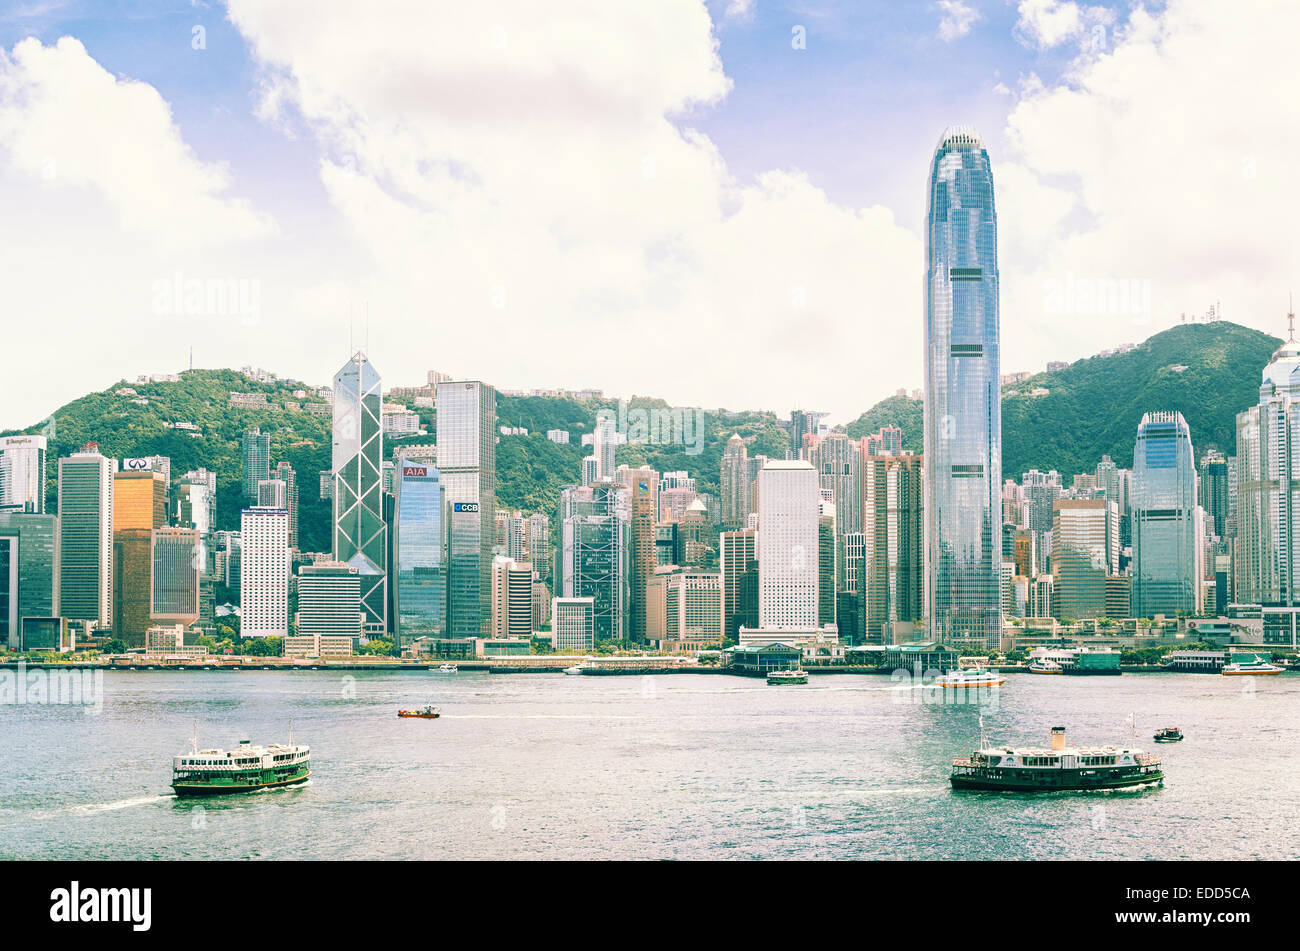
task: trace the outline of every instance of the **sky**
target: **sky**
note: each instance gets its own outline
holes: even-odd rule
[[[1297,262],[1290,173],[1300,142],[1300,83],[1291,65],[1300,4],[1283,0],[1080,3],[1057,0],[921,0],[917,2],[704,0],[315,1],[18,0],[0,11],[0,279],[4,296],[0,428],[29,427],[69,400],[125,379],[195,367],[255,367],[322,384],[361,346],[390,386],[421,384],[430,368],[508,389],[600,387],[610,396],[657,396],[681,406],[823,411],[843,423],[899,389],[922,385],[923,230],[929,157],[948,124],[974,124],[991,154],[999,224],[1002,372],[1042,370],[1048,360],[1075,360],[1209,314],[1282,335]]]

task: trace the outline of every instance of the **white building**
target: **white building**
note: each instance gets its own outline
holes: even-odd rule
[[[552,644],[556,651],[572,650],[589,651],[593,649],[595,640],[594,629],[595,610],[593,597],[557,597],[552,599]]]
[[[759,627],[766,631],[777,629],[816,629],[818,625],[818,540],[819,490],[816,470],[805,459],[767,462],[758,475],[758,497]]]
[[[287,509],[251,508],[243,510],[241,518],[242,547],[240,577],[241,599],[241,636],[287,636],[289,632],[288,601],[291,559],[288,534],[289,518]]]
[[[41,435],[18,435],[0,438],[0,510],[9,509],[25,512],[45,513],[47,438]]]

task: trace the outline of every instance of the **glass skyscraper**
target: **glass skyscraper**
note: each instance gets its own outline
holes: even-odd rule
[[[333,559],[356,568],[360,580],[361,600],[367,635],[387,632],[387,527],[384,517],[382,467],[381,383],[379,374],[360,351],[336,373],[333,383]]]
[[[1133,466],[1131,511],[1134,560],[1131,611],[1138,617],[1195,613],[1199,607],[1202,558],[1203,526],[1197,504],[1195,465],[1189,427],[1180,412],[1155,412],[1144,415],[1138,427]]]
[[[979,135],[971,127],[955,126],[946,130],[933,156],[929,182],[925,308],[925,404],[924,427],[926,550],[926,614],[933,639],[996,647],[1000,638],[1001,431],[999,377],[999,304],[996,219],[990,162]]]
[[[394,631],[403,645],[420,636],[443,637],[446,615],[447,582],[444,522],[444,492],[438,469],[401,460],[401,469],[396,480],[396,493],[393,543],[395,588],[394,595]]]
[[[496,410],[495,389],[479,381],[438,382],[436,393],[436,430],[438,467],[448,506],[448,635],[456,639],[491,634],[491,567],[495,528],[495,472]]]

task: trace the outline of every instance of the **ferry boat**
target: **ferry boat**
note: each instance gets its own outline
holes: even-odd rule
[[[800,668],[791,670],[774,670],[769,672],[766,677],[768,685],[787,685],[808,684],[808,673]]]
[[[1177,742],[1184,739],[1184,735],[1180,729],[1176,727],[1164,727],[1157,731],[1153,736],[1154,742]]]
[[[1062,666],[1046,658],[1037,658],[1026,667],[1027,672],[1037,674],[1060,674],[1063,670]]]
[[[297,785],[306,782],[311,776],[309,746],[292,744],[292,729],[289,743],[285,745],[253,746],[248,739],[241,740],[237,750],[197,749],[197,734],[192,742],[192,751],[174,757],[172,787],[176,795],[182,797],[205,796],[246,792]]]
[[[991,687],[1005,684],[1005,677],[1000,673],[984,668],[977,668],[950,672],[942,675],[936,679],[933,686],[943,688]]]
[[[1078,748],[1067,746],[1065,727],[1053,727],[1050,732],[1048,748],[991,747],[984,744],[968,756],[954,759],[950,781],[955,789],[1033,792],[1044,791],[1114,789],[1162,783],[1164,777],[1159,756],[1145,753],[1140,749],[1114,747]]]
[[[1239,675],[1274,675],[1283,673],[1285,668],[1261,661],[1247,663],[1235,663],[1224,666],[1221,673],[1228,676]]]
[[[397,714],[398,718],[415,718],[434,719],[440,717],[440,708],[430,704],[415,710],[399,710]]]

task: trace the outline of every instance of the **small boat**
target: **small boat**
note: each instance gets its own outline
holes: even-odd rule
[[[578,675],[582,674],[584,669],[582,665],[576,665],[564,669],[563,673],[567,675]]]
[[[1227,665],[1222,669],[1221,673],[1228,676],[1239,675],[1274,675],[1283,673],[1285,668],[1268,663],[1257,661],[1249,663],[1236,663]]]
[[[431,672],[444,673],[449,673],[453,674],[458,672],[458,668],[457,665],[449,663],[444,663],[435,669],[431,667]]]
[[[767,684],[772,685],[787,685],[808,684],[808,673],[801,669],[791,669],[789,670],[772,670],[767,675]]]
[[[1157,731],[1153,736],[1154,742],[1177,742],[1184,739],[1184,735],[1178,727],[1164,727]]]
[[[1037,674],[1059,674],[1063,672],[1062,666],[1046,658],[1037,658],[1026,668],[1027,672]]]
[[[1005,677],[1000,673],[983,668],[977,668],[950,672],[942,675],[936,679],[933,686],[943,688],[988,687],[999,686],[1005,683]]]
[[[412,718],[435,719],[440,717],[440,707],[432,705],[427,705],[422,708],[415,710],[399,710],[397,714],[398,718]]]

